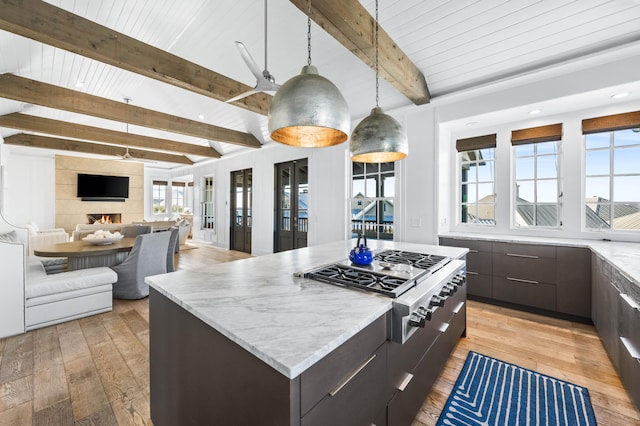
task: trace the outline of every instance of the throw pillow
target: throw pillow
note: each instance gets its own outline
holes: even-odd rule
[[[0,241],[7,242],[19,242],[17,234],[15,231],[11,231],[7,233],[0,234]]]

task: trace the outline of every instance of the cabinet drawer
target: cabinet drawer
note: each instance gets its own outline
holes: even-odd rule
[[[467,291],[469,295],[483,297],[488,298],[492,298],[492,279],[491,275],[477,274],[470,271],[467,271]]]
[[[469,249],[471,253],[478,252],[492,252],[492,241],[482,241],[466,239],[440,238],[440,245],[458,247],[465,247]]]
[[[305,426],[320,425],[365,425],[373,423],[381,408],[387,402],[390,395],[386,386],[387,350],[386,342],[378,348],[378,350],[360,364],[355,366],[355,370],[350,372],[314,407],[308,413],[302,417],[301,425]]]
[[[556,260],[557,276],[556,282],[557,290],[557,308],[558,312],[579,316],[585,318],[591,318],[591,290],[592,277],[591,274],[591,253],[589,249],[572,247],[557,247],[556,252],[557,256]]]
[[[436,341],[426,353],[412,372],[413,376],[406,386],[403,391],[398,391],[388,405],[387,422],[389,426],[404,425],[411,424],[433,384],[440,374],[454,347],[457,343],[466,326],[466,306],[459,313],[453,316],[446,331],[439,336]]]
[[[640,347],[632,343],[628,338],[620,337],[619,341],[620,351],[619,349],[620,355],[618,365],[618,372],[623,383],[628,393],[637,406],[640,406]]]
[[[528,256],[544,258],[556,258],[556,247],[554,246],[515,243],[495,242],[493,244],[493,252],[506,254],[506,253],[523,256]]]
[[[538,282],[537,284],[515,280],[503,277],[493,277],[493,298],[495,299],[527,306],[554,311],[556,308],[556,285],[542,282]]]
[[[556,282],[556,259],[537,257],[521,257],[512,253],[493,253],[493,275],[496,277],[507,277],[538,282],[552,283]]]
[[[473,253],[471,252],[467,254],[466,262],[467,260],[467,270],[481,274],[492,275],[492,252],[477,252]]]
[[[338,385],[343,378],[347,376],[373,354],[379,346],[386,342],[387,334],[387,314],[383,316],[357,334],[301,374],[301,412],[302,416]]]

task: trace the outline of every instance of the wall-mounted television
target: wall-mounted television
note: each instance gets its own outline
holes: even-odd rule
[[[111,176],[103,175],[83,174],[79,173],[77,177],[77,197],[81,197],[83,201],[124,201],[129,196],[129,177],[125,176]]]

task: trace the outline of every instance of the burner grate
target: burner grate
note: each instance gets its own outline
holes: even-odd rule
[[[376,260],[390,263],[401,264],[407,264],[418,268],[427,270],[431,273],[445,265],[450,259],[444,256],[435,255],[393,250],[385,250],[375,255]]]
[[[375,292],[391,297],[397,297],[398,295],[396,291],[398,288],[407,283],[406,279],[395,277],[371,271],[365,271],[345,265],[335,264],[306,274],[307,277],[333,284],[340,284],[349,287],[353,287],[367,290]]]

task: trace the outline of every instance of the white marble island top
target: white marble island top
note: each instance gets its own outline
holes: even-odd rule
[[[388,297],[340,287],[308,279],[295,277],[294,273],[348,258],[349,251],[355,244],[354,239],[317,246],[219,264],[197,270],[181,271],[146,278],[150,286],[287,377],[294,378],[389,310],[393,301]],[[370,249],[390,248],[455,257],[465,255],[466,249],[384,241],[370,241]]]

